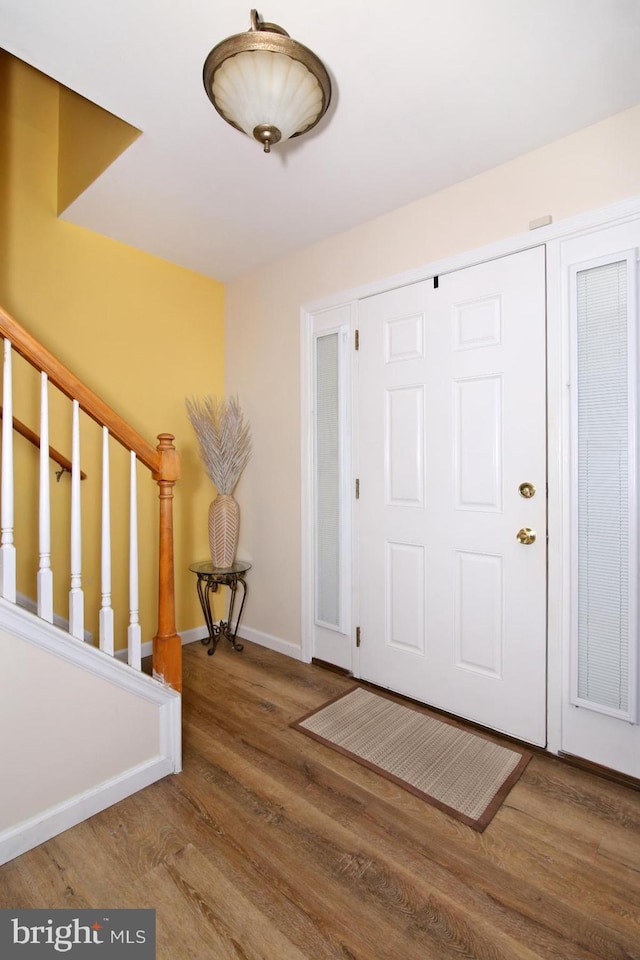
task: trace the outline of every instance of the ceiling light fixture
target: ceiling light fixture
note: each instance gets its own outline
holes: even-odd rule
[[[331,83],[324,65],[311,50],[290,38],[288,33],[278,25],[261,21],[255,9],[251,13],[251,27],[248,32],[232,36],[215,46],[207,56],[203,70],[203,79],[206,93],[220,115],[231,125],[262,143],[266,153],[270,152],[271,145],[305,133],[315,126],[327,110],[331,95]]]

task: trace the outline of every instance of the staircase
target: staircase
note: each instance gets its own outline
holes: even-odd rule
[[[0,336],[4,341],[0,515],[0,765],[0,864],[9,860],[132,793],[181,768],[181,641],[175,629],[172,501],[180,466],[171,434],[160,434],[155,449],[0,307]],[[100,609],[89,614],[98,625],[95,646],[86,627],[82,531],[81,413],[88,415],[102,433],[100,567]],[[159,490],[158,567],[158,630],[153,640],[152,677],[141,671],[137,465],[146,467]],[[70,570],[60,570],[59,558],[52,564],[51,529],[57,526],[50,490],[51,456],[60,464],[60,455],[49,445],[50,391],[55,391],[55,417],[65,405],[70,408],[71,458],[60,470],[70,472],[70,495],[64,507],[69,517]],[[128,554],[121,558],[122,545],[112,543],[110,448],[113,441],[125,449],[130,460]],[[40,379],[40,434],[21,424],[13,415],[14,372],[35,367]],[[37,499],[38,529],[28,539],[30,558],[18,554],[14,540],[15,505],[22,498]],[[127,565],[129,588],[126,635],[119,638],[112,601],[112,564]],[[39,448],[36,490],[17,471],[13,440],[17,432]],[[54,597],[60,598],[60,579],[68,583],[68,619],[54,611]],[[34,612],[17,603],[21,593],[33,598]],[[13,364],[16,354],[30,365]]]

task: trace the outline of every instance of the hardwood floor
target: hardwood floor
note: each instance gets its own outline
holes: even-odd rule
[[[640,960],[640,793],[543,756],[535,756],[485,832],[479,834],[370,771],[289,728],[288,724],[354,682],[320,667],[301,664],[247,642],[241,654],[221,645],[213,658],[199,643],[184,648],[184,771],[150,787],[0,868],[0,907],[148,907],[157,909],[158,959],[197,958],[217,960],[354,960],[591,960]]]

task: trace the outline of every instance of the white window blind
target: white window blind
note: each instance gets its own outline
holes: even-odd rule
[[[574,437],[574,552],[574,643],[572,671],[572,702],[630,720],[635,720],[636,608],[636,537],[635,478],[635,321],[628,304],[629,270],[635,268],[634,260],[627,258],[575,270]]]
[[[332,332],[316,338],[316,436],[315,440],[316,490],[316,621],[322,624],[339,628],[341,605],[341,530],[340,503],[341,499],[340,374],[340,345],[338,332]]]

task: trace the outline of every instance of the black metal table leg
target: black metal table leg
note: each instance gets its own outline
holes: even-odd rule
[[[208,654],[213,655],[222,636],[229,640],[234,650],[243,651],[243,644],[237,641],[237,633],[247,597],[247,586],[243,575],[251,565],[242,563],[233,565],[237,568],[216,568],[207,562],[198,564],[192,565],[191,569],[197,573],[197,589],[206,624],[208,636],[202,639],[201,643],[210,647]],[[228,586],[230,591],[227,619],[216,623],[213,618],[211,593],[216,593],[221,585]],[[242,587],[242,600],[234,623],[237,590],[239,583]]]
[[[197,585],[198,594],[205,619],[205,623],[207,628],[208,636],[202,639],[202,645],[212,645],[208,652],[210,655],[214,653],[219,641],[220,633],[219,626],[214,622],[211,610],[211,601],[210,594],[217,591],[218,583],[212,583],[210,579],[198,576]]]
[[[230,598],[229,605],[228,620],[225,626],[225,634],[235,650],[241,651],[243,648],[243,644],[237,642],[237,632],[245,603],[247,590],[246,584],[244,580],[241,576],[236,576],[230,586]],[[243,589],[243,594],[239,612],[234,627],[233,624],[233,613],[235,605],[236,595],[238,585],[242,585]],[[221,622],[221,629],[223,625]]]

